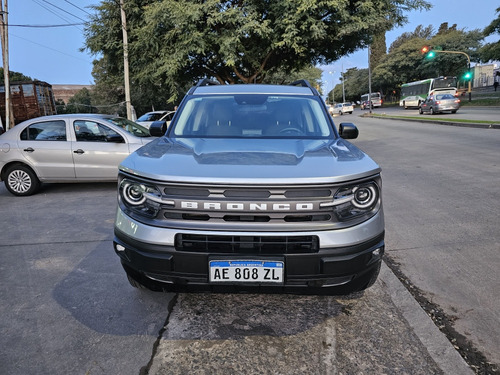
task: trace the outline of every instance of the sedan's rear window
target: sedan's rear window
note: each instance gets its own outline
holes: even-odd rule
[[[66,141],[66,125],[65,121],[47,121],[34,123],[30,125],[23,130],[20,135],[20,140],[41,141]]]
[[[176,137],[191,137],[274,138],[324,138],[332,136],[333,131],[327,115],[318,99],[309,97],[256,94],[235,94],[230,95],[196,96],[189,98],[182,109],[173,128],[169,131],[169,136]]]

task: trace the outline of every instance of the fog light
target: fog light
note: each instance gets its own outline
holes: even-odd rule
[[[121,246],[123,245],[116,244],[115,247],[116,250],[119,251],[125,251],[125,247]]]
[[[373,257],[374,256],[380,256],[381,252],[381,249],[379,248],[375,250],[372,252]]]

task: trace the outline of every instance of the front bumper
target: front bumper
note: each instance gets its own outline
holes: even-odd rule
[[[258,259],[263,260],[280,260],[284,262],[284,283],[278,286],[263,284],[266,288],[295,291],[300,290],[304,291],[309,288],[322,288],[346,286],[354,286],[354,289],[362,289],[373,274],[378,272],[384,251],[384,226],[383,215],[381,211],[371,219],[354,227],[328,231],[287,233],[287,235],[308,236],[318,237],[319,247],[316,251],[305,253],[296,252],[279,254],[246,252],[239,247],[238,252],[225,253],[179,250],[175,241],[176,235],[183,234],[199,235],[200,231],[189,233],[189,231],[147,226],[130,218],[118,209],[115,231],[114,248],[125,268],[135,273],[166,286],[171,290],[175,287],[190,287],[194,289],[219,288],[209,283],[209,260],[214,258],[230,260]],[[284,233],[248,232],[235,233],[231,232],[205,232],[204,235],[225,236],[263,237],[267,236],[278,237]],[[235,287],[256,287],[251,283],[238,283]]]

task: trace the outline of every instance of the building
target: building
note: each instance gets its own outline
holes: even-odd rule
[[[29,119],[41,116],[56,114],[55,100],[51,85],[45,82],[36,81],[31,81],[11,82],[10,87],[12,108],[13,112],[14,122],[16,124]],[[0,85],[0,114],[3,125],[5,123],[5,85]]]

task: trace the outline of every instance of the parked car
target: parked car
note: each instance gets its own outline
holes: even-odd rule
[[[148,112],[139,117],[136,121],[139,124],[147,128],[149,128],[153,121],[160,121],[163,117],[172,113],[176,113],[174,111],[160,110],[156,111]]]
[[[174,111],[170,111],[161,117],[159,121],[165,121],[167,126],[167,128],[170,124],[176,112]]]
[[[70,114],[39,117],[22,122],[0,136],[0,181],[4,181],[7,190],[16,196],[27,196],[36,193],[42,182],[70,182],[113,181],[117,179],[118,165],[128,155],[153,139],[146,128],[126,119],[108,115],[84,114]]]
[[[333,112],[342,115],[346,113],[352,114],[353,112],[353,106],[351,102],[346,102],[344,103],[337,103],[334,107],[334,108]]]
[[[434,94],[436,95],[431,95],[420,105],[419,109],[419,113],[422,114],[425,112],[429,112],[431,115],[437,113],[449,111],[452,113],[456,113],[460,106],[460,101],[461,100],[450,94]]]
[[[118,207],[115,223],[114,248],[133,287],[157,290],[266,290],[302,293],[344,293],[365,289],[374,283],[379,272],[384,251],[384,228],[380,168],[369,156],[348,141],[358,136],[358,128],[350,122],[340,123],[338,132],[319,93],[306,80],[287,85],[219,85],[203,79],[186,94],[169,128],[162,122],[152,123],[150,133],[159,137],[127,157],[119,166]]]

